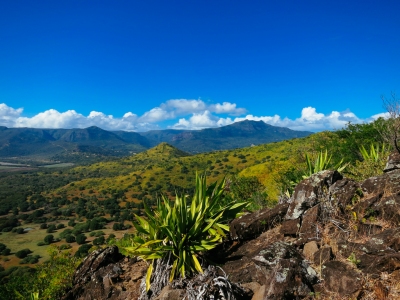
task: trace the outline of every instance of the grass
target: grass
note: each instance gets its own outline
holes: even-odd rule
[[[59,163],[57,164],[44,165],[40,167],[49,168],[59,168],[70,167],[74,165],[74,163]]]
[[[49,245],[38,246],[37,243],[44,240],[44,237],[51,234],[46,232],[46,229],[40,229],[40,224],[23,224],[22,228],[30,228],[32,229],[23,234],[19,234],[11,232],[5,232],[0,234],[0,243],[4,243],[11,250],[11,254],[7,256],[0,256],[0,262],[3,267],[6,268],[13,266],[35,266],[27,264],[21,265],[19,263],[20,259],[13,255],[18,251],[27,248],[34,252],[30,255],[40,255],[42,258],[38,261],[41,263],[49,259],[49,253],[47,252]],[[122,238],[125,233],[133,233],[133,229],[121,231],[115,231],[112,229],[113,223],[107,224],[105,229],[100,229],[105,233],[105,237],[112,233],[118,238]],[[56,231],[51,233],[56,239],[62,231],[66,229],[72,229],[72,227],[67,226],[68,220],[65,221],[53,222],[47,224],[64,224],[65,228]],[[90,237],[89,232],[84,234],[87,236],[86,243],[90,243],[97,237]],[[76,252],[80,246],[75,242],[70,244],[72,247],[73,252]],[[65,239],[51,244],[58,246],[66,244]],[[9,259],[6,262],[5,259]]]

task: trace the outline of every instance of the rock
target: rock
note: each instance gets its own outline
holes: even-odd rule
[[[265,277],[264,282],[259,282],[259,283],[268,287],[265,291],[263,299],[284,299],[297,296],[300,297],[306,297],[312,290],[312,284],[316,283],[317,279],[315,272],[302,257],[300,253],[292,246],[281,242],[277,242],[262,250],[255,256],[252,259],[261,269]]]
[[[264,285],[262,285],[255,293],[252,298],[251,300],[263,300],[267,299],[266,296],[266,286]]]
[[[378,254],[384,251],[390,250],[396,252],[400,251],[400,227],[388,229],[378,234],[372,235],[369,241],[366,242],[363,247],[364,252],[370,254]]]
[[[309,261],[313,261],[314,255],[318,250],[318,246],[316,242],[314,241],[312,241],[305,244],[303,250],[303,254]]]
[[[286,213],[289,204],[285,203],[272,208],[266,208],[251,214],[244,215],[234,220],[230,224],[230,236],[232,239],[247,240],[259,236],[261,233],[278,225],[282,222],[283,218]]]
[[[400,210],[398,209],[400,206],[400,196],[399,194],[395,194],[393,195],[383,196],[381,200],[372,206],[371,206],[370,210],[374,212],[374,216],[382,219],[396,225],[400,223]]]
[[[390,172],[388,172],[380,176],[372,177],[367,179],[361,183],[361,188],[364,194],[369,195],[378,195],[382,196],[384,194],[391,195],[400,193],[400,170],[397,169]]]
[[[180,289],[171,289],[171,287],[172,286],[168,285],[164,287],[159,296],[153,299],[156,300],[180,300],[184,298],[185,292],[184,290]]]
[[[301,181],[296,187],[293,196],[293,201],[290,203],[285,219],[290,220],[299,218],[307,209],[312,207],[319,203],[322,197],[327,193],[330,186],[338,180],[344,178],[336,171],[325,170],[313,175],[310,177]]]
[[[322,265],[332,259],[332,248],[328,246],[324,246],[314,253],[313,260],[314,264],[317,265]]]
[[[361,185],[357,182],[351,179],[345,178],[337,181],[330,186],[329,191],[331,195],[331,199],[334,199],[336,204],[342,213],[346,213],[346,206],[349,204],[353,204],[352,202],[359,197],[363,196]]]
[[[391,273],[396,270],[400,270],[400,253],[383,253],[379,255],[372,255],[366,254],[359,256],[360,262],[358,266],[364,273],[376,275],[377,278],[380,273],[384,272]]]
[[[321,238],[321,229],[318,225],[317,221],[319,216],[320,210],[320,205],[317,205],[307,210],[302,217],[302,222],[301,227],[299,231],[299,240],[296,244],[303,244],[313,239],[318,240]]]
[[[358,233],[368,236],[380,233],[383,229],[382,230],[382,226],[374,224],[366,223],[362,223],[358,225]]]
[[[243,283],[241,286],[244,288],[251,290],[253,293],[254,294],[252,300],[254,300],[254,297],[261,287],[259,283],[255,282],[250,282],[248,283]]]
[[[275,242],[271,244],[267,243],[257,246],[256,250],[244,249],[242,248],[252,248],[256,245],[249,245],[245,244],[240,247],[237,252],[233,253],[231,257],[232,260],[228,261],[222,266],[225,271],[233,282],[237,282],[244,286],[249,283],[256,283],[260,286],[259,290],[254,291],[253,299],[290,299],[295,295],[303,297],[309,294],[312,290],[312,285],[316,283],[317,279],[315,271],[309,265],[295,247],[283,242]],[[239,256],[238,253],[247,253],[247,256]],[[261,240],[261,237],[256,240]]]
[[[131,299],[137,299],[139,295],[140,282],[147,270],[147,264],[142,261],[138,262],[134,260],[125,259],[119,252],[117,247],[113,246],[104,249],[100,249],[93,252],[81,263],[74,275],[73,284],[72,288],[68,291],[62,299],[66,300],[73,299],[87,300],[94,299],[112,299],[116,300]]]
[[[400,155],[396,150],[389,155],[388,160],[385,167],[383,171],[385,172],[389,172],[398,169],[400,169]]]
[[[361,282],[361,277],[359,273],[346,264],[342,262],[336,261],[331,261],[326,263],[322,267],[322,277],[324,281],[324,286],[327,291],[337,294],[342,297],[354,297],[360,292],[362,287]]]
[[[296,236],[300,228],[300,221],[299,219],[295,219],[293,220],[288,220],[283,222],[280,230],[282,234],[286,235],[295,236]]]

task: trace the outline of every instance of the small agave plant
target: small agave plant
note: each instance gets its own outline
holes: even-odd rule
[[[372,144],[371,143],[369,152],[367,151],[363,145],[359,148],[361,154],[364,160],[371,160],[375,162],[377,162],[381,159],[386,157],[387,156],[389,152],[388,147],[383,144],[381,148],[378,143],[376,146],[376,147]]]
[[[349,164],[343,164],[343,159],[337,164],[333,166],[331,166],[331,161],[332,155],[328,156],[327,150],[326,149],[324,153],[321,150],[313,164],[308,153],[306,153],[306,158],[307,172],[303,175],[303,179],[305,179],[318,172],[332,168],[333,169],[338,171],[339,172],[343,171],[347,166]]]
[[[205,176],[196,176],[196,187],[194,195],[189,206],[187,196],[176,196],[175,201],[170,201],[166,195],[157,200],[157,205],[153,210],[145,204],[146,219],[135,214],[136,222],[133,223],[137,231],[137,235],[132,240],[132,246],[123,248],[131,255],[150,261],[146,277],[146,291],[150,290],[153,268],[159,262],[171,261],[172,266],[169,276],[170,281],[177,277],[184,278],[195,273],[204,273],[198,257],[203,253],[216,247],[222,240],[229,228],[226,223],[237,216],[248,203],[234,203],[223,206],[220,205],[225,187],[226,181],[216,182],[207,187]]]

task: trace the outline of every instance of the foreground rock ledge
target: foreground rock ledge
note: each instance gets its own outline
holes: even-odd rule
[[[210,253],[210,258],[222,268],[232,282],[252,292],[236,299],[313,299],[314,295],[321,299],[400,299],[400,226],[400,170],[390,166],[383,175],[370,178],[362,182],[356,182],[343,177],[336,172],[328,171],[320,172],[301,182],[296,188],[292,199],[271,209],[264,209],[232,221],[230,228],[231,239]],[[111,247],[92,252],[78,268],[74,277],[73,286],[62,299],[138,299],[140,283],[146,272],[147,266],[145,262],[125,257],[120,254],[117,247]],[[156,299],[181,299],[183,291],[168,284]]]

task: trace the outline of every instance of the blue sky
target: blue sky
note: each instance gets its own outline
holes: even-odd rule
[[[383,112],[381,94],[390,97],[392,91],[400,93],[400,37],[400,2],[396,1],[231,1],[151,1],[5,1],[0,8],[0,125],[11,127],[27,127],[66,128],[96,125],[105,129],[141,131],[160,128],[196,129],[226,125],[247,118],[294,129],[315,131],[339,128],[348,122],[368,122]]]

